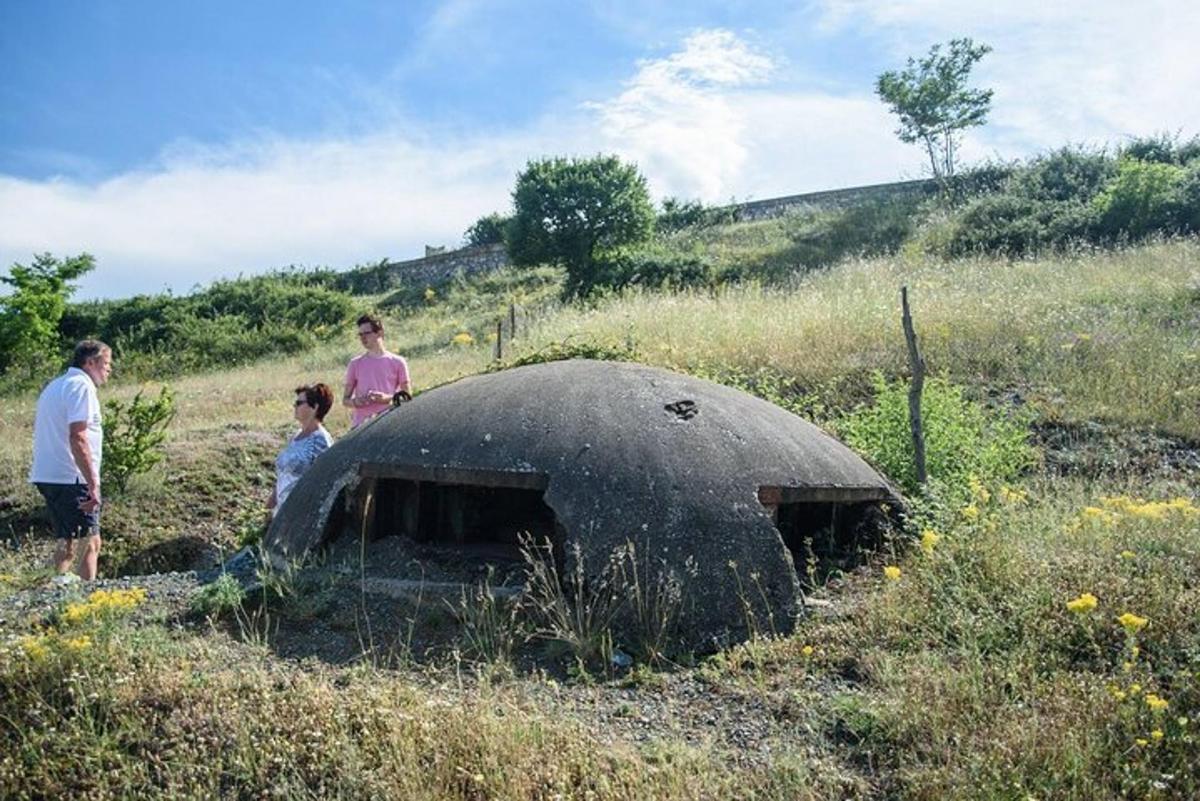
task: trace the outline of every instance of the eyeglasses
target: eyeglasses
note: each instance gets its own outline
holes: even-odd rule
[[[294,407],[299,407],[303,405],[309,405],[305,399],[298,399],[294,401]]]

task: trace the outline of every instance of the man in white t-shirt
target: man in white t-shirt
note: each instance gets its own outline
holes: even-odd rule
[[[47,384],[37,402],[34,425],[33,459],[29,477],[44,497],[58,544],[53,558],[54,566],[60,574],[69,573],[77,559],[75,541],[85,540],[77,571],[81,580],[95,579],[100,546],[99,514],[101,503],[100,472],[102,452],[102,420],[97,388],[106,382],[111,372],[111,348],[97,340],[84,340],[76,346],[71,365],[66,372]]]

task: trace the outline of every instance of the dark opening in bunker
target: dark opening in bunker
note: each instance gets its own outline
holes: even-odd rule
[[[784,544],[791,553],[795,567],[803,583],[818,582],[834,571],[847,571],[862,563],[865,553],[879,547],[889,527],[889,521],[881,505],[886,499],[877,489],[760,487],[759,500],[770,514]]]
[[[358,517],[368,540],[400,535],[420,544],[486,561],[518,561],[526,536],[536,543],[550,543],[558,554],[562,544],[553,510],[543,501],[548,477],[538,473],[383,465],[364,465],[361,469]]]

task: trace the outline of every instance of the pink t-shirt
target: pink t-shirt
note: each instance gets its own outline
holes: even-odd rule
[[[384,355],[377,357],[365,353],[355,357],[350,361],[346,376],[346,385],[350,388],[352,396],[363,396],[372,390],[382,391],[390,396],[400,389],[407,389],[409,384],[409,374],[406,362],[401,356],[385,351]],[[356,426],[389,408],[390,402],[370,404],[352,408],[352,426]]]

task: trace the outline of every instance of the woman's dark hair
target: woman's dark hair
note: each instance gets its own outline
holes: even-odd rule
[[[321,422],[332,406],[333,402],[333,394],[329,386],[323,383],[316,384],[297,387],[294,391],[298,394],[303,393],[307,404],[316,410],[316,418]]]
[[[380,319],[370,314],[364,314],[358,318],[356,325],[360,326],[364,324],[370,324],[374,332],[379,333],[383,333],[383,325]]]

